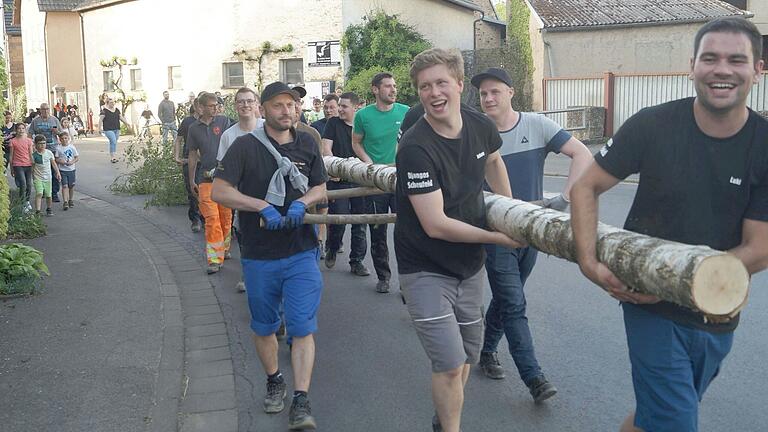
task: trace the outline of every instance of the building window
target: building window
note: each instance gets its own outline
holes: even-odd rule
[[[242,62],[238,62],[234,63],[223,63],[223,86],[232,88],[237,87],[242,87],[245,85],[244,76],[244,68]]]
[[[143,90],[142,81],[142,74],[141,69],[130,69],[131,86],[131,90]]]
[[[111,92],[115,90],[115,88],[113,78],[113,71],[109,70],[110,71],[103,71],[103,91],[106,92]]]
[[[168,89],[183,89],[182,82],[182,75],[181,66],[168,66]]]
[[[303,59],[299,58],[300,59],[288,59],[280,60],[280,73],[281,81],[287,84],[300,84],[304,82],[303,75]]]

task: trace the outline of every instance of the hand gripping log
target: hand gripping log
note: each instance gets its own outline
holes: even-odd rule
[[[664,300],[698,311],[715,318],[733,316],[746,304],[749,285],[749,274],[741,261],[733,255],[706,247],[683,244],[651,237],[599,223],[597,237],[598,258],[634,291],[655,295]],[[540,251],[574,262],[576,257],[569,215],[521,201],[487,193],[485,199],[488,224],[490,228],[526,242]],[[353,158],[345,159],[328,156],[323,158],[329,175],[365,186],[376,187],[387,192],[395,192],[396,168],[380,165],[369,165]]]

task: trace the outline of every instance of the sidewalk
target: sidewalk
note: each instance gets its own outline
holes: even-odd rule
[[[212,286],[202,270],[202,258],[194,256],[162,228],[135,211],[80,193],[75,208],[65,212],[56,204],[56,215],[47,219],[48,236],[24,242],[42,251],[53,276],[44,279],[42,290],[33,297],[0,301],[0,405],[0,422],[4,431],[212,431],[235,431],[237,426],[231,359],[224,321]]]

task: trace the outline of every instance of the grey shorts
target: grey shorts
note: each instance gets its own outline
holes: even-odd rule
[[[64,189],[75,186],[76,176],[76,171],[74,170],[70,171],[60,170],[61,180],[61,188],[65,188]]]
[[[400,286],[407,303],[408,310],[422,345],[432,363],[432,371],[436,373],[448,371],[459,367],[464,364],[476,364],[479,360],[483,337],[483,297],[486,273],[484,268],[471,277],[462,281],[445,275],[427,272],[399,275]]]

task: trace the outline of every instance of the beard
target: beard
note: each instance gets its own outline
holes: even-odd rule
[[[293,123],[293,116],[287,115],[286,116],[272,117],[266,117],[265,121],[268,126],[273,129],[277,131],[284,131],[288,130],[292,127]],[[280,121],[285,119],[289,119],[290,121],[289,123],[285,124]]]

